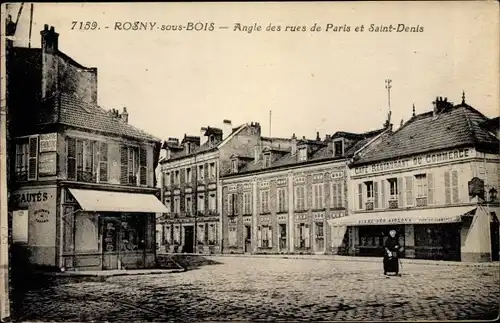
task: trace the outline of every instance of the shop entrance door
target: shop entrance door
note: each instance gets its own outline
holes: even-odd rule
[[[102,248],[103,252],[102,267],[104,270],[108,270],[119,269],[118,263],[119,257],[119,235],[121,223],[119,218],[113,217],[101,217],[102,239]]]
[[[323,223],[319,222],[318,222],[316,223],[315,224],[315,229],[316,233],[315,242],[315,252],[318,253],[323,253],[325,248],[324,237],[324,230]]]
[[[251,229],[251,226],[247,225],[245,227],[246,238],[245,236],[245,253],[251,253],[252,249]]]
[[[280,239],[279,243],[280,251],[285,251],[287,248],[287,235],[286,224],[281,224],[279,225],[280,235]]]
[[[184,246],[183,251],[186,253],[193,253],[194,251],[194,227],[192,226],[185,226],[184,229]]]

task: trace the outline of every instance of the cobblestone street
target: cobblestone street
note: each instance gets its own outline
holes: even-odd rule
[[[179,321],[212,320],[426,320],[495,319],[500,304],[499,277],[498,267],[481,268],[458,266],[442,266],[418,264],[403,264],[402,277],[386,278],[381,274],[381,263],[361,262],[323,261],[304,259],[280,259],[221,257],[210,257],[223,264],[206,266],[182,273],[154,275],[111,277],[104,281],[94,282],[56,279],[57,283],[52,286],[28,293],[19,307],[22,321],[42,320],[47,321]]]

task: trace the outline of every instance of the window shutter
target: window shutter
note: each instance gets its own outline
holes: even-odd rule
[[[99,144],[99,181],[102,182],[106,182],[108,179],[108,147],[107,143],[103,142],[102,142],[100,143]]]
[[[294,229],[295,233],[294,242],[295,240],[295,246],[298,247],[300,246],[300,226],[301,225],[297,224]]]
[[[67,138],[67,178],[71,180],[76,180],[76,140],[73,138]]]
[[[305,247],[305,248],[309,248],[310,246],[310,241],[309,230],[309,226],[307,225],[305,225],[304,228]]]
[[[259,225],[257,234],[258,238],[257,236],[258,243],[258,247],[261,248],[262,246],[262,235],[261,228]]]
[[[377,209],[379,208],[379,196],[378,187],[378,183],[376,180],[374,183],[373,181],[374,198],[374,208]]]
[[[272,228],[270,225],[268,228],[268,247],[271,248],[272,248],[273,244],[272,243]]]
[[[239,196],[236,192],[234,195],[233,193],[234,203],[233,201],[234,210],[234,214],[239,214],[239,205],[238,200]]]
[[[405,184],[406,194],[406,204],[407,206],[411,206],[414,204],[413,201],[413,190],[412,192],[413,186],[413,178],[412,176],[408,176],[407,175]]]
[[[234,199],[234,194],[230,193],[228,196],[228,213],[229,215],[233,215],[234,213],[233,205]]]
[[[122,145],[121,148],[121,167],[120,182],[123,184],[129,184],[128,171],[128,151],[127,146]]]
[[[97,181],[98,170],[99,166],[100,159],[99,142],[90,142],[92,154],[92,172],[93,180],[96,181]]]
[[[139,150],[139,162],[140,168],[139,172],[140,180],[140,185],[147,185],[147,179],[148,175],[147,168],[147,150],[143,147],[142,146]]]
[[[447,204],[451,204],[451,198],[450,181],[450,172],[448,171],[446,172],[445,173],[445,181],[444,179],[445,185],[445,203]]]
[[[361,211],[363,208],[363,183],[359,183],[358,186],[358,207]]]
[[[337,204],[337,207],[341,208],[345,204],[343,203],[344,195],[344,190],[343,181],[340,181],[338,184]]]
[[[398,207],[401,208],[402,208],[404,203],[403,202],[403,178],[401,177],[397,179],[398,193]]]
[[[432,173],[428,173],[427,176],[427,181],[428,181],[427,185],[428,191],[428,195],[427,200],[428,198],[428,204],[432,205],[433,203],[434,205],[434,186],[433,175]]]
[[[454,170],[453,172],[452,170],[452,199],[453,203],[459,203],[459,192],[458,175],[458,171]]]
[[[386,182],[385,180],[381,180],[380,184],[380,188],[381,194],[380,192],[381,198],[381,208],[384,209],[386,208],[386,196],[385,192]]]
[[[38,168],[37,170],[38,164],[38,137],[30,137],[29,140],[29,153],[28,174],[28,180],[36,180],[37,178]]]

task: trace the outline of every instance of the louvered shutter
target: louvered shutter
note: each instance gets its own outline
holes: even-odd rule
[[[405,179],[406,198],[406,204],[407,206],[411,206],[414,205],[413,190],[413,177],[411,176],[407,176]]]
[[[268,247],[271,248],[272,248],[273,244],[272,243],[272,226],[269,226],[268,229]]]
[[[148,175],[147,168],[147,151],[145,148],[141,147],[139,150],[139,163],[140,167],[139,172],[140,181],[140,185],[147,185],[147,179]]]
[[[337,204],[337,205],[339,208],[343,207],[344,203],[343,204],[344,196],[344,182],[342,181],[341,180],[338,184]]]
[[[107,143],[103,142],[102,142],[100,143],[99,144],[99,181],[102,182],[107,182],[108,178],[108,147]]]
[[[404,192],[403,187],[403,178],[401,177],[397,179],[398,195],[398,207],[401,208],[404,206],[403,193]]]
[[[38,137],[30,137],[29,140],[29,151],[28,172],[28,180],[35,180],[37,179],[38,171]]]
[[[129,184],[128,171],[128,150],[127,146],[122,145],[121,148],[121,159],[120,157],[121,163],[121,167],[120,182],[123,184]]]
[[[450,179],[450,172],[448,171],[446,172],[445,173],[444,179],[445,185],[445,203],[447,204],[451,204],[451,198]]]
[[[310,246],[310,239],[309,230],[309,226],[306,224],[304,227],[304,232],[305,244],[305,248],[309,248]]]
[[[387,208],[386,207],[386,194],[385,192],[386,182],[385,180],[381,180],[380,185],[380,191],[381,203],[380,207],[383,209]]]
[[[70,180],[76,180],[76,140],[73,138],[67,138],[67,178]]]
[[[427,183],[428,195],[427,200],[428,198],[428,204],[432,205],[433,203],[434,205],[434,186],[433,175],[432,173],[428,173],[427,176]]]
[[[452,178],[452,202],[455,203],[459,203],[459,192],[458,175],[458,171],[455,170],[451,172]]]
[[[358,206],[359,210],[362,210],[363,208],[363,183],[359,183],[358,186]]]
[[[294,229],[295,233],[294,238],[295,242],[295,246],[298,247],[300,246],[300,224],[297,224]]]
[[[258,247],[261,248],[262,246],[262,235],[261,228],[259,225],[257,235],[258,244]]]
[[[229,193],[227,199],[228,211],[228,215],[233,215],[233,194],[231,193]]]
[[[373,182],[374,198],[374,208],[377,209],[379,208],[379,195],[378,186],[378,182],[374,181],[376,182]]]

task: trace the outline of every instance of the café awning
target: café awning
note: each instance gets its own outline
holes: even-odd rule
[[[339,218],[335,218],[327,221],[332,226],[354,226],[377,225],[389,225],[412,224],[428,224],[451,223],[461,222],[463,216],[476,210],[476,207],[468,206],[461,207],[457,207],[437,208],[421,210],[390,211],[382,212],[360,213]]]
[[[151,194],[131,193],[121,192],[103,191],[83,189],[76,189],[70,188],[69,191],[77,201],[83,211],[100,212],[125,212],[148,213],[164,213],[168,212],[165,206],[159,201],[157,197]]]

